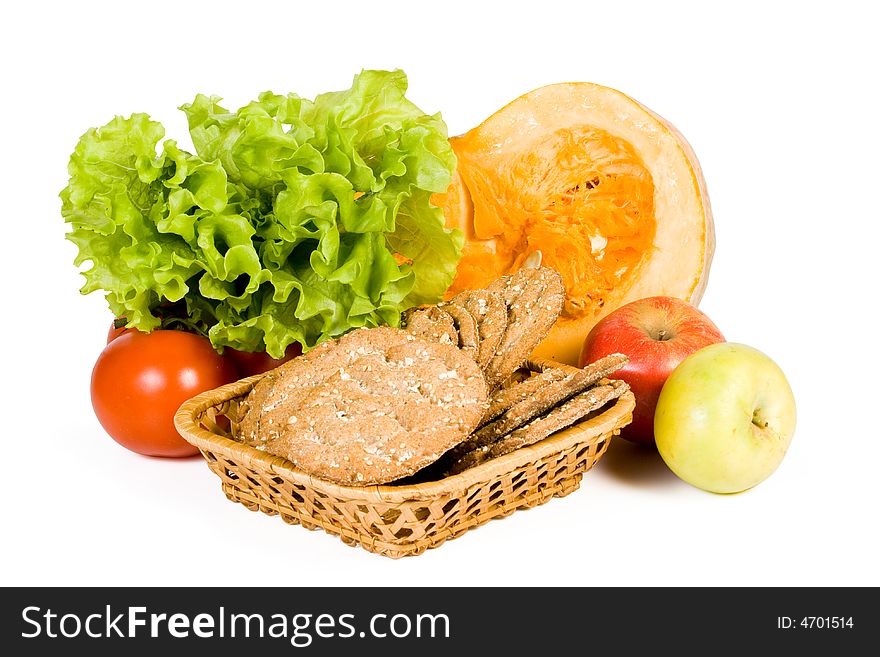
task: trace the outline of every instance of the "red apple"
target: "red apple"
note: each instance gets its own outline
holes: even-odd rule
[[[611,376],[627,382],[637,400],[632,422],[622,430],[621,436],[633,442],[649,445],[654,445],[654,415],[658,398],[664,383],[673,370],[689,355],[706,346],[726,341],[719,329],[704,313],[690,303],[669,296],[655,296],[631,302],[613,311],[594,326],[585,339],[579,362],[581,367],[609,354],[621,353],[629,357],[629,362]]]

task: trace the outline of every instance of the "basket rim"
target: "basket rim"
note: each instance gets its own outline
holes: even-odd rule
[[[186,441],[202,450],[209,450],[235,460],[248,467],[258,466],[292,482],[338,497],[367,502],[396,503],[421,499],[431,499],[443,495],[460,493],[476,483],[485,482],[554,453],[562,451],[578,443],[588,446],[597,443],[607,434],[623,426],[636,406],[632,391],[627,391],[617,399],[613,405],[597,416],[577,423],[531,445],[525,446],[454,475],[438,480],[413,484],[354,486],[338,484],[313,476],[299,469],[286,458],[270,454],[235,440],[206,430],[195,419],[207,409],[246,394],[266,373],[241,379],[201,393],[184,402],[175,414],[174,421],[177,430]],[[548,367],[575,368],[550,360],[529,360],[525,366],[539,370]]]

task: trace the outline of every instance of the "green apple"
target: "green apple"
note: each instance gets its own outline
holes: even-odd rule
[[[707,346],[686,357],[672,372],[662,387],[655,412],[654,430],[657,449],[665,462],[676,475],[689,484],[713,493],[737,493],[753,487],[768,478],[779,466],[790,444],[796,426],[796,406],[791,388],[783,372],[773,360],[762,352],[746,345],[726,342]]]

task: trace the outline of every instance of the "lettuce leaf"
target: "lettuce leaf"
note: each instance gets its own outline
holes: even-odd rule
[[[439,301],[455,274],[463,243],[461,232],[445,228],[441,210],[430,204],[431,193],[446,191],[456,164],[441,115],[427,115],[406,98],[407,80],[402,71],[361,71],[348,90],[319,95],[313,100],[267,92],[233,113],[221,107],[219,98],[201,95],[179,108],[185,113],[195,154],[164,138],[164,128],[144,114],[119,117],[83,135],[69,161],[69,185],[61,192],[62,214],[70,229],[67,237],[79,247],[75,265],[90,262],[82,292],[104,291],[112,313],[127,318],[127,326],[147,331],[177,320],[208,336],[219,350],[226,346],[280,357],[293,341],[307,348],[357,327],[399,324],[401,312],[412,305]]]

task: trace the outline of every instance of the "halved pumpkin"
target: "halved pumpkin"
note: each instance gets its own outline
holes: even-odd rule
[[[652,111],[618,91],[592,83],[562,83],[539,88],[516,99],[467,133],[450,139],[458,159],[456,174],[446,194],[436,195],[433,201],[444,209],[447,225],[462,228],[466,237],[464,253],[448,296],[465,289],[483,287],[500,275],[516,270],[532,252],[541,251],[543,263],[560,271],[566,285],[566,301],[561,318],[534,355],[576,365],[584,337],[598,320],[624,303],[647,296],[667,295],[698,303],[705,288],[714,249],[714,228],[705,183],[692,148],[675,128]]]

